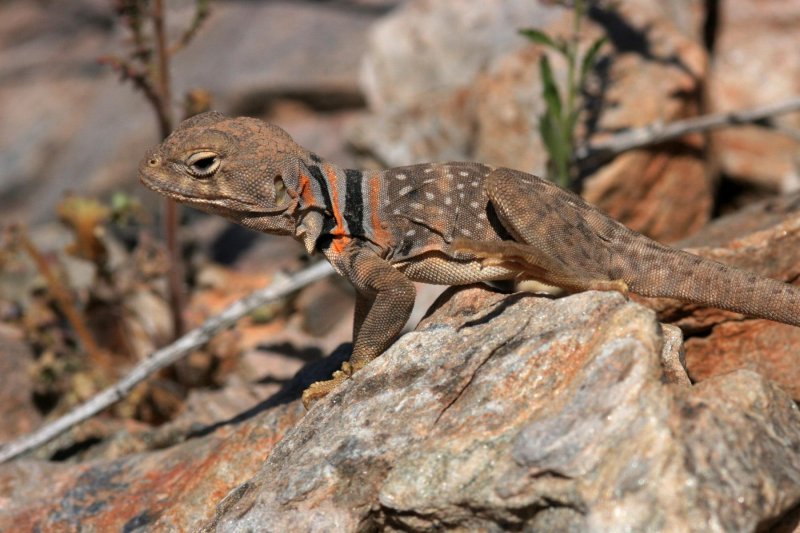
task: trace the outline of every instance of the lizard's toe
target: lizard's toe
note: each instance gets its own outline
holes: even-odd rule
[[[304,406],[307,411],[317,401],[325,397],[342,383],[351,377],[353,371],[352,367],[349,363],[345,362],[342,366],[341,370],[334,372],[330,380],[316,382],[311,384],[303,393],[301,399]]]

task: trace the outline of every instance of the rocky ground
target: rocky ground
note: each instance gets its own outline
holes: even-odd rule
[[[420,286],[420,325],[337,391],[306,413],[298,400],[304,386],[329,374],[347,355],[352,306],[349,286],[334,279],[259,310],[174,367],[153,377],[124,401],[45,446],[0,467],[0,531],[505,531],[799,531],[800,518],[800,328],[675,302],[592,292],[558,298],[469,287],[440,292]],[[96,60],[124,49],[129,38],[106,2],[85,0],[61,4],[13,0],[0,5],[0,223],[25,227],[4,233],[0,256],[0,443],[23,435],[110,384],[174,334],[163,283],[169,267],[158,239],[159,202],[135,182],[135,166],[147,146],[157,141],[156,123],[145,99]],[[174,63],[175,104],[192,88],[209,90],[215,109],[277,121],[305,146],[346,166],[398,165],[431,160],[468,159],[544,174],[547,160],[537,124],[544,109],[539,61],[546,50],[516,33],[522,26],[568,36],[574,12],[554,2],[527,0],[353,0],[262,2],[230,0],[212,3],[212,15]],[[621,129],[773,103],[800,94],[800,0],[630,1],[595,5],[584,25],[583,43],[608,35],[587,85],[578,138],[602,139]],[[692,135],[627,153],[581,169],[582,195],[637,231],[715,259],[795,284],[800,276],[800,112],[763,123]],[[189,300],[184,315],[190,327],[282,273],[306,263],[300,245],[243,231],[214,218],[185,212],[183,230]],[[89,351],[59,304],[59,290],[72,302],[98,348]],[[172,32],[191,15],[192,2],[168,2]],[[556,78],[563,79],[567,66],[552,57]]]

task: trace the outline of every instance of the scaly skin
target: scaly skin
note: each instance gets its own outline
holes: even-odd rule
[[[307,407],[391,346],[409,317],[415,297],[413,281],[450,285],[507,279],[534,279],[575,292],[589,289],[629,291],[645,296],[668,297],[800,326],[800,289],[662,245],[622,226],[574,194],[524,172],[473,163],[424,164],[379,171],[343,170],[297,145],[282,129],[251,118],[230,118],[212,111],[184,121],[172,135],[145,156],[139,168],[141,182],[159,193],[261,232],[292,236],[302,242],[309,253],[320,250],[339,273],[351,282],[357,291],[352,357],[330,380],[313,384],[302,396]]]

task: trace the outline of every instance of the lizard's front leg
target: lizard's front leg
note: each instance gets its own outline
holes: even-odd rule
[[[413,284],[408,278],[371,250],[353,244],[340,253],[330,258],[337,268],[353,285],[357,293],[356,309],[354,323],[353,351],[350,360],[342,365],[342,369],[336,372],[330,380],[313,383],[301,396],[306,409],[315,401],[325,396],[354,373],[385,351],[398,336],[410,316],[415,298],[415,289]]]

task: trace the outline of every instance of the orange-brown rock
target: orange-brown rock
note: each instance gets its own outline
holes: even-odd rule
[[[797,96],[800,91],[800,63],[796,51],[800,49],[800,33],[796,30],[800,22],[800,2],[780,0],[727,0],[719,4],[718,28],[714,46],[714,56],[708,84],[708,109],[713,112],[726,112],[771,104]],[[798,159],[800,144],[797,138],[775,130],[757,126],[743,126],[715,131],[712,136],[712,156],[718,161],[722,171],[739,180],[773,190],[794,191],[800,187],[800,169]],[[774,122],[783,128],[797,131],[800,126],[800,112],[773,118]]]
[[[796,399],[800,399],[800,328],[763,320],[748,319],[734,313],[682,304],[671,300],[650,300],[649,304],[658,310],[660,317],[681,327],[688,336],[685,346],[688,371],[693,380],[700,381],[738,369],[753,370],[779,384]],[[734,265],[786,282],[795,283],[800,279],[800,194],[784,197],[776,197],[717,220],[698,234],[680,244],[703,256]]]

